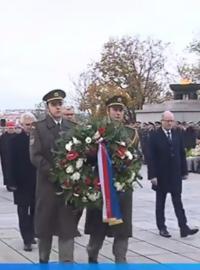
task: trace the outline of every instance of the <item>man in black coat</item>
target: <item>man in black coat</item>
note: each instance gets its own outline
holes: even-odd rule
[[[165,208],[165,204],[167,193],[171,194],[172,201],[180,229],[180,233],[181,237],[185,237],[197,233],[199,229],[190,229],[187,224],[187,221],[184,210],[181,197],[182,189],[182,179],[186,177],[187,173],[187,166],[185,152],[182,139],[179,132],[172,129],[174,124],[174,115],[169,111],[165,111],[162,116],[162,126],[157,130],[151,134],[149,144],[148,176],[148,179],[151,180],[153,189],[156,190],[156,221],[159,232],[161,236],[166,237],[172,237],[169,233],[165,224],[165,217],[164,212]]]
[[[29,113],[26,113],[21,116],[21,123],[23,128],[22,132],[14,137],[11,142],[12,148],[11,155],[12,181],[11,186],[15,189],[14,194],[14,202],[17,206],[17,211],[18,215],[20,232],[24,243],[24,251],[31,251],[32,249],[31,244],[34,243],[34,211],[35,197],[36,175],[36,168],[32,164],[30,160],[29,149],[29,136],[32,124],[36,120],[33,114]]]
[[[12,181],[11,176],[12,178],[11,171],[11,155],[10,157],[11,151],[11,141],[15,136],[15,123],[12,121],[8,121],[7,120],[5,133],[3,133],[0,137],[0,152],[1,164],[3,176],[3,183],[6,187],[8,191],[11,191],[11,183]]]

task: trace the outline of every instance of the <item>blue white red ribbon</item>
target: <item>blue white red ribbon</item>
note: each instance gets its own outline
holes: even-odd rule
[[[98,165],[99,177],[100,181],[103,200],[103,222],[106,222],[110,224],[108,225],[113,225],[123,223],[118,199],[115,187],[114,186],[114,181],[112,165],[112,161],[110,157],[107,149],[104,143],[99,143],[98,154]]]

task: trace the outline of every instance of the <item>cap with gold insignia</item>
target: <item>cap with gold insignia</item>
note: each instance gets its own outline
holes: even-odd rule
[[[59,89],[54,89],[56,90],[51,90],[51,91],[44,95],[43,100],[44,101],[48,103],[49,102],[55,100],[63,100],[65,98],[66,94],[63,90]]]
[[[117,96],[114,96],[110,98],[106,101],[106,106],[110,107],[115,106],[119,106],[126,107],[127,105],[127,99],[123,96],[119,95],[115,95]]]

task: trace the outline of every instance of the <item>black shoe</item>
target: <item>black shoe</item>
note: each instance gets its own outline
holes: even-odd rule
[[[88,258],[88,263],[98,264],[98,263],[97,259],[95,259],[91,257]]]
[[[197,233],[199,230],[200,229],[195,228],[197,229],[191,229],[188,227],[189,228],[180,231],[180,236],[183,237],[187,237],[188,235],[192,235]]]
[[[161,229],[159,232],[159,234],[163,237],[168,238],[172,237],[171,236],[167,230],[168,229]]]
[[[24,244],[24,251],[32,251],[32,249],[31,244]]]
[[[45,261],[41,259],[39,259],[39,263],[44,264],[48,264],[48,261]]]
[[[17,187],[15,186],[7,186],[7,190],[11,192],[13,192],[17,190]]]
[[[31,242],[31,244],[37,244],[37,243],[36,239],[33,238]]]

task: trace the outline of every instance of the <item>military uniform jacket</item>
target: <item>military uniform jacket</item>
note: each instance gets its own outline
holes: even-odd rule
[[[59,196],[55,194],[55,187],[52,181],[50,171],[53,163],[52,152],[51,152],[54,147],[55,141],[59,136],[60,131],[54,120],[47,114],[46,119],[35,123],[32,132],[30,142],[30,155],[32,163],[36,166],[37,170],[36,198],[35,219],[35,232],[37,237],[48,237],[52,235],[56,235],[65,238],[71,238],[78,235],[76,222],[75,218],[73,214],[72,207],[66,206],[64,200],[63,195]],[[61,126],[61,130],[70,133],[70,132],[74,125],[73,123],[63,119]]]
[[[95,235],[100,235],[100,236],[104,235],[110,237],[132,237],[132,191],[130,190],[131,191],[122,192],[118,192],[118,198],[121,211],[122,215],[123,223],[116,225],[110,226],[106,223],[102,223],[102,210],[96,209],[97,208],[91,209],[87,209],[86,213],[85,232],[86,234]],[[136,130],[131,128],[127,127],[127,131],[129,135],[128,142],[129,140],[129,144],[133,143],[137,144],[138,142],[138,136]]]

